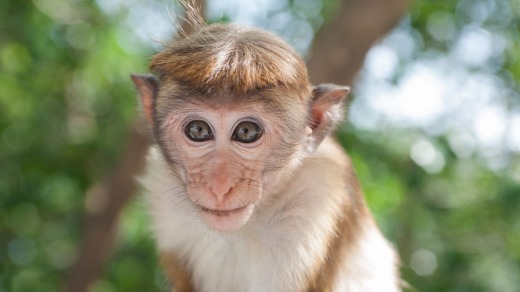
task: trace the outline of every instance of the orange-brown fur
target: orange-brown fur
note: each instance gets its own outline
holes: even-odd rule
[[[174,42],[171,46],[154,56],[150,65],[151,71],[156,73],[160,79],[167,79],[182,83],[198,89],[202,92],[208,92],[212,90],[230,90],[238,94],[250,93],[251,91],[283,86],[291,90],[297,90],[302,98],[309,98],[310,84],[306,67],[303,61],[293,49],[275,35],[266,33],[258,33],[258,30],[236,25],[228,25],[214,24],[183,39]]]
[[[163,267],[165,273],[172,285],[172,291],[179,292],[194,292],[192,283],[190,273],[186,268],[186,264],[180,262],[176,255],[169,253],[164,253],[160,255],[160,262]]]
[[[336,232],[330,236],[327,252],[322,265],[317,269],[317,273],[310,279],[308,291],[332,291],[332,286],[334,278],[339,265],[338,260],[344,258],[349,251],[348,249],[352,246],[356,239],[356,235],[361,233],[362,224],[361,221],[370,220],[370,216],[366,207],[361,191],[358,180],[350,164],[347,172],[348,199],[343,206],[343,212],[338,216],[337,221]]]

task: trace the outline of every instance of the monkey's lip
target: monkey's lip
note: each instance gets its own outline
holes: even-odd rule
[[[212,209],[202,206],[198,206],[201,217],[208,226],[217,231],[225,232],[230,231],[236,230],[246,224],[251,216],[256,205],[252,203],[242,207],[231,209]]]
[[[212,215],[221,217],[222,216],[227,216],[239,213],[247,209],[249,207],[247,206],[241,207],[233,209],[222,210],[218,209],[212,209],[201,206],[199,206],[202,211],[208,213]]]

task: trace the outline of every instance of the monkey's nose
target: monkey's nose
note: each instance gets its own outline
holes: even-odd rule
[[[222,184],[216,183],[211,185],[210,189],[216,200],[218,204],[222,204],[226,198],[228,194],[232,191],[232,186],[228,184]]]

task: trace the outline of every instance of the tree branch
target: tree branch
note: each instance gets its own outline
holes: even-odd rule
[[[353,84],[356,74],[362,67],[366,54],[373,44],[381,38],[395,26],[406,12],[410,0],[343,0],[341,9],[335,19],[324,27],[317,35],[308,64],[310,74],[315,84],[326,82],[341,84]]]
[[[72,267],[66,285],[66,291],[77,292],[87,291],[89,286],[101,275],[104,265],[110,253],[116,234],[119,216],[123,208],[132,197],[136,189],[136,184],[134,177],[142,168],[144,164],[144,158],[148,148],[149,141],[134,127],[131,132],[127,146],[120,158],[120,162],[114,170],[99,186],[95,187],[87,196],[87,213],[85,221],[86,224],[83,243],[76,261]]]

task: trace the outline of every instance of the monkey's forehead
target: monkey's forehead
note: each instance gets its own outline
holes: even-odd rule
[[[276,114],[283,114],[288,111],[300,112],[307,113],[312,93],[307,94],[304,99],[296,92],[283,87],[268,88],[256,90],[246,93],[240,93],[230,90],[218,88],[211,88],[210,90],[204,91],[186,84],[169,80],[171,82],[164,82],[159,88],[156,102],[156,106],[165,110],[176,109],[200,108],[238,110],[242,109],[253,112],[260,111]]]
[[[151,70],[162,80],[176,80],[203,91],[207,91],[215,88],[224,89],[239,93],[244,93],[269,88],[284,87],[288,89],[297,91],[306,97],[311,90],[307,69],[303,60],[292,47],[279,38],[270,33],[261,30],[233,25],[212,25],[186,38],[174,43],[168,48],[154,56],[150,65]]]

